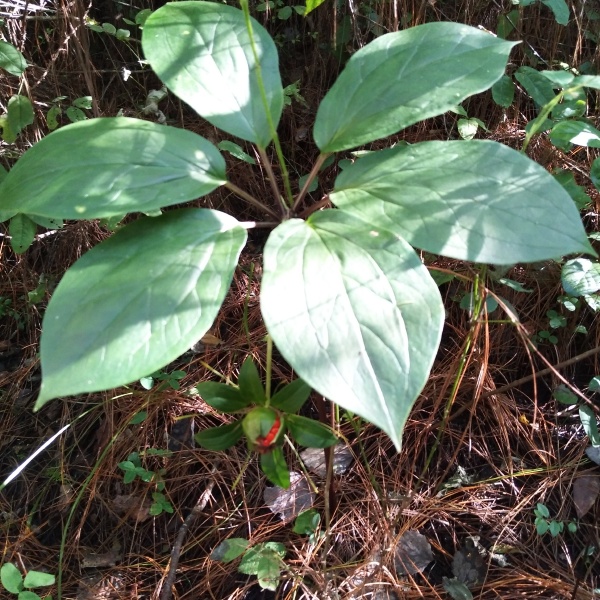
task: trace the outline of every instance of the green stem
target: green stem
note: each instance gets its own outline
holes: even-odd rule
[[[248,193],[231,182],[225,183],[225,187],[237,195],[245,200],[250,204],[264,211],[272,217],[277,220],[281,217],[271,208],[263,204],[258,200]]]
[[[261,148],[258,148],[258,151],[267,174],[271,185],[272,191],[274,196],[277,200],[279,202],[282,214],[286,217],[289,211],[289,209],[285,201],[282,197],[279,190],[277,185],[277,181],[273,171],[272,166],[267,155],[265,150]]]
[[[266,339],[267,343],[266,364],[266,380],[265,384],[266,406],[268,406],[270,402],[271,394],[271,387],[272,365],[273,346],[273,342],[271,337],[268,333]]]
[[[552,111],[560,102],[563,98],[565,91],[565,89],[556,95],[552,100],[543,106],[539,115],[534,120],[530,122],[530,128],[525,137],[521,151],[524,154],[533,136],[540,130],[542,125],[548,117]]]
[[[477,274],[474,280],[473,291],[474,304],[470,329],[464,344],[459,360],[459,366],[452,387],[436,437],[435,441],[427,457],[420,479],[422,481],[437,451],[449,420],[450,412],[464,376],[468,362],[468,356],[475,339],[475,333],[478,326],[478,319],[483,308],[484,298],[480,291],[480,280],[481,274]]]
[[[289,179],[289,175],[274,122],[273,121],[262,75],[262,71],[259,57],[255,42],[249,9],[248,0],[239,0],[244,14],[247,29],[255,62],[254,68],[257,81],[271,137],[273,141],[280,166],[284,184],[285,197],[289,208],[293,203],[293,196]]]
[[[317,159],[310,172],[292,207],[292,212],[296,212],[305,196],[310,186],[310,185],[317,175],[321,167],[327,158],[331,154],[325,153],[321,153]]]

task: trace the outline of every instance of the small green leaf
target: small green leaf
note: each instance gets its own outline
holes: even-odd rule
[[[261,468],[267,479],[275,485],[287,490],[290,485],[290,476],[289,469],[287,465],[281,448],[276,447],[270,451],[260,456],[260,460]]]
[[[9,233],[11,236],[10,244],[16,254],[22,254],[30,247],[34,240],[37,229],[37,224],[24,214],[17,214],[10,220],[9,229]]]
[[[535,513],[539,516],[546,518],[550,518],[550,514],[548,509],[544,504],[540,503],[538,503],[536,507]]]
[[[87,120],[87,115],[80,109],[73,106],[69,106],[65,112],[67,116],[71,123],[75,123]]]
[[[594,392],[600,392],[600,376],[595,376],[595,377],[591,379],[588,385],[589,391]]]
[[[250,17],[253,35],[250,39],[243,12],[226,4],[198,1],[183,1],[166,4],[151,14],[145,22],[142,38],[142,45],[146,58],[157,75],[175,94],[216,127],[265,149],[272,137],[269,121],[277,128],[283,107],[283,90],[279,73],[277,49],[272,39],[262,25]],[[268,114],[265,109],[257,75],[259,66],[263,82]],[[255,51],[260,63],[255,61]]]
[[[195,388],[205,402],[214,408],[225,413],[233,413],[241,411],[249,405],[249,400],[241,394],[239,390],[231,386],[214,382],[201,382]]]
[[[468,26],[446,22],[432,22],[402,31],[382,35],[352,55],[346,66],[319,106],[314,127],[314,137],[317,145],[324,154],[349,149],[393,134],[421,120],[445,113],[471,95],[488,89],[503,75],[510,50],[515,44]]]
[[[583,258],[577,258],[566,262],[563,266],[561,272],[561,282],[566,294],[574,296],[581,296],[594,293],[600,289],[600,263]]]
[[[242,422],[237,420],[235,423],[207,429],[197,432],[194,437],[195,441],[204,448],[214,451],[220,451],[225,450],[236,444],[243,435]]]
[[[116,32],[116,27],[113,25],[109,23],[102,23],[102,27],[103,31],[113,36]]]
[[[135,381],[163,367],[185,352],[205,334],[213,323],[228,290],[239,255],[246,240],[246,231],[230,216],[208,209],[178,209],[155,218],[141,218],[125,226],[81,257],[66,273],[55,291],[44,316],[41,344],[42,386],[36,409],[52,398],[112,388]]]
[[[288,20],[292,15],[292,7],[290,6],[285,6],[278,10],[277,15],[278,19],[281,20]]]
[[[62,114],[62,110],[59,105],[54,105],[50,107],[46,116],[46,119],[49,130],[52,131],[58,127],[58,117]]]
[[[554,125],[550,134],[550,139],[553,144],[562,149],[569,150],[569,144],[574,144],[585,147],[600,148],[600,131],[588,123],[581,121],[562,121]]]
[[[549,522],[549,530],[552,536],[555,537],[559,535],[564,529],[564,523],[562,522],[554,521],[554,520]]]
[[[283,387],[272,397],[270,405],[287,413],[295,413],[299,411],[309,397],[312,390],[309,386],[300,379],[296,379]]]
[[[92,97],[90,96],[84,96],[75,99],[72,104],[76,107],[82,109],[91,109],[92,107]]]
[[[460,581],[456,578],[450,579],[446,577],[443,577],[443,586],[453,600],[473,600],[473,596],[466,584]]]
[[[556,22],[560,25],[564,26],[568,24],[570,13],[569,8],[565,0],[541,0],[542,4],[550,8],[554,15]]]
[[[457,123],[457,127],[460,135],[462,139],[467,140],[473,139],[476,134],[479,127],[480,121],[479,119],[472,118],[470,119],[459,119]]]
[[[543,519],[536,519],[535,526],[536,524],[536,530],[538,534],[539,535],[543,535],[548,531],[550,526],[548,522],[549,521],[547,521]]]
[[[312,448],[326,448],[336,443],[338,439],[334,432],[327,426],[315,420],[296,415],[287,415],[286,420],[286,424],[289,431],[298,444]]]
[[[223,140],[217,144],[217,148],[223,151],[227,151],[233,156],[238,159],[246,162],[250,164],[255,165],[256,163],[255,159],[246,153],[242,148],[242,147],[235,143],[227,140]]]
[[[35,588],[49,586],[54,585],[55,581],[55,577],[54,575],[43,572],[31,570],[26,574],[24,581],[24,587],[31,588]]]
[[[0,570],[0,580],[4,588],[10,593],[17,594],[23,589],[23,578],[18,568],[13,563],[4,563]]]
[[[149,211],[191,200],[207,194],[226,182],[225,162],[216,148],[208,141],[192,132],[131,118],[117,117],[87,120],[60,128],[45,137],[28,150],[17,162],[3,183],[0,211],[10,210],[60,219],[85,219],[109,217],[130,212]]]
[[[243,363],[239,373],[238,383],[240,392],[246,401],[264,406],[266,400],[264,387],[258,371],[254,362],[249,355]]]
[[[492,96],[495,103],[502,107],[507,108],[511,106],[514,100],[514,84],[511,78],[504,74],[492,87]]]
[[[315,192],[318,188],[319,184],[318,177],[315,177],[311,182],[308,188],[307,193],[311,193]],[[302,189],[305,184],[305,183],[309,176],[308,174],[301,176],[298,181],[298,189]]]
[[[511,279],[505,278],[499,278],[498,282],[516,291],[524,293],[531,293],[534,291],[531,289],[525,288],[522,284],[518,282]]]
[[[578,210],[582,210],[591,203],[591,199],[587,194],[584,187],[577,184],[575,180],[574,175],[571,171],[559,169],[552,174],[555,178],[569,194],[573,200]]]
[[[319,6],[325,2],[325,0],[307,0],[306,3],[306,8],[304,14],[304,16],[306,16],[311,12],[317,8]]]
[[[13,45],[3,41],[0,41],[0,68],[2,68],[12,75],[19,76],[22,74],[27,67],[27,62],[22,54]]]
[[[148,412],[144,410],[137,412],[131,419],[130,418],[129,425],[135,425],[139,424],[144,421],[147,417],[148,416]]]
[[[600,431],[599,433],[596,414],[587,406],[581,405],[579,408],[579,416],[583,427],[590,441],[593,446],[600,446]]]
[[[292,531],[302,535],[309,535],[314,533],[318,528],[320,521],[320,515],[316,509],[312,508],[299,514],[295,521]]]
[[[562,383],[553,390],[552,395],[556,401],[566,405],[577,404],[578,400],[576,395],[563,383]]]
[[[226,563],[228,563],[236,559],[246,551],[249,541],[243,538],[230,538],[220,543],[212,552],[210,555],[210,559]]]
[[[555,94],[552,83],[537,70],[527,66],[521,66],[514,74],[515,77],[538,106],[543,106],[551,101],[555,98]]]
[[[34,117],[33,107],[28,97],[18,95],[10,97],[7,108],[7,113],[9,125],[12,131],[18,133],[27,126],[33,123]]]

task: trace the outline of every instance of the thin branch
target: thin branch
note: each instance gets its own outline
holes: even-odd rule
[[[231,182],[228,181],[225,185],[225,187],[237,195],[242,198],[255,207],[260,209],[264,211],[272,217],[279,222],[280,220],[280,216],[274,210],[269,207],[265,205],[248,193]]]
[[[305,181],[303,186],[294,203],[292,208],[292,212],[297,211],[309,188],[312,182],[318,173],[321,167],[327,158],[328,158],[329,154],[323,153],[318,156],[318,157],[310,172]]]
[[[273,171],[272,166],[264,149],[259,147],[258,146],[258,151],[262,161],[264,167],[267,173],[273,194],[275,198],[279,203],[281,208],[282,213],[285,217],[288,214],[289,210],[287,205],[282,197],[280,192],[277,186],[277,181]]]
[[[212,493],[216,481],[214,476],[218,469],[218,462],[213,467],[211,474],[211,478],[204,491],[190,513],[186,518],[181,526],[172,550],[170,559],[169,570],[160,595],[160,600],[170,600],[172,595],[172,589],[175,583],[177,569],[185,538],[190,527],[205,508]]]

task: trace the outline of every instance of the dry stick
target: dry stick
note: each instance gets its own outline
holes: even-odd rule
[[[168,574],[161,592],[160,600],[171,600],[172,591],[175,581],[177,569],[185,537],[189,529],[193,523],[206,506],[211,495],[215,484],[214,474],[218,471],[218,461],[213,467],[210,475],[213,476],[190,513],[186,518],[181,526],[172,550],[171,555]]]
[[[544,375],[550,374],[554,374],[564,381],[563,377],[556,373],[557,370],[575,363],[594,355],[600,353],[600,346],[599,346],[569,359],[521,378],[494,390],[486,392],[480,396],[482,399],[499,394]],[[578,394],[578,397],[586,403],[596,414],[600,414],[600,409],[590,400],[582,394]],[[548,361],[540,355],[541,358],[549,365]]]

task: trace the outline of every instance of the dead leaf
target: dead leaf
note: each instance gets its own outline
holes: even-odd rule
[[[309,486],[307,481],[303,474],[296,472],[290,472],[290,487],[286,490],[277,486],[273,487],[267,487],[264,492],[264,500],[269,509],[274,513],[279,515],[284,522],[290,521],[302,512],[312,507],[315,497]]]
[[[324,449],[308,448],[301,453],[301,457],[305,464],[306,468],[322,478],[326,478],[325,453]],[[338,443],[334,448],[333,469],[333,473],[337,475],[344,473],[349,467],[353,459],[352,453],[346,444],[342,443]]]
[[[573,485],[573,498],[578,518],[582,518],[591,508],[594,504],[600,493],[600,480],[597,474],[583,474],[576,479]]]
[[[430,544],[424,535],[415,530],[408,530],[398,540],[395,551],[394,561],[396,570],[398,575],[411,574],[415,574],[425,569],[434,559]]]
[[[454,576],[458,581],[463,583],[467,586],[475,585],[481,582],[485,576],[486,570],[486,566],[482,557],[472,539],[467,538],[464,547],[456,552],[454,556],[452,568]]]
[[[585,452],[589,459],[599,465],[600,465],[600,447],[596,446],[589,446],[586,450]]]

